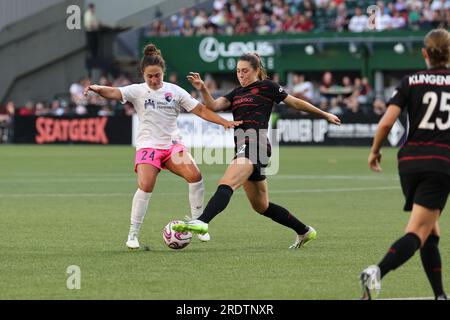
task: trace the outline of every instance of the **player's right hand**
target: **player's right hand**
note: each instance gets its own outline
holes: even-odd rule
[[[204,88],[204,82],[201,78],[199,73],[192,72],[191,71],[187,77],[187,78],[194,87],[195,88],[198,90],[200,90]]]
[[[376,152],[371,152],[369,155],[368,160],[368,164],[370,169],[376,172],[381,172],[382,170],[382,169],[380,165],[381,159],[381,152],[375,153]]]
[[[87,96],[89,91],[94,91],[92,92],[98,93],[99,89],[100,91],[100,86],[96,85],[91,85],[87,87],[86,86],[83,92],[84,96]]]
[[[327,113],[327,117],[326,118],[328,122],[334,124],[339,125],[341,124],[341,120],[336,115],[329,113]]]

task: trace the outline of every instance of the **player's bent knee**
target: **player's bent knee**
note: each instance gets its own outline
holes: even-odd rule
[[[428,232],[423,229],[418,229],[408,228],[405,230],[405,234],[411,233],[415,235],[419,238],[420,242],[420,247],[424,247],[422,246],[424,245],[426,240],[430,234],[430,232]]]
[[[267,204],[252,204],[253,209],[258,213],[261,214],[265,213],[267,210],[269,205]]]
[[[138,185],[139,189],[145,192],[149,193],[153,191],[153,185],[149,183],[143,182],[139,182]]]
[[[240,183],[239,185],[238,183],[227,180],[220,180],[218,184],[219,186],[222,185],[226,185],[228,186],[234,191],[240,187]]]
[[[198,182],[202,180],[202,176],[200,172],[195,172],[197,173],[193,173],[189,175],[185,178],[188,183],[194,183]]]
[[[233,188],[233,184],[234,184],[232,180],[223,178],[221,178],[218,183],[218,185],[227,185]]]

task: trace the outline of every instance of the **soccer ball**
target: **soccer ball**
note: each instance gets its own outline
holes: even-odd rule
[[[173,249],[182,249],[186,247],[191,241],[192,237],[192,233],[190,232],[177,232],[173,230],[172,229],[172,225],[175,224],[182,223],[182,221],[176,220],[170,222],[164,227],[163,232],[163,239],[167,246]]]

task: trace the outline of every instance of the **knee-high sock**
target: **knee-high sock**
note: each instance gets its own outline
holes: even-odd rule
[[[438,245],[439,243],[439,237],[434,235],[430,235],[427,239],[424,245],[420,250],[420,252],[422,263],[436,298],[437,297],[445,294],[443,289],[442,278],[442,267],[440,254]]]
[[[310,229],[306,225],[301,222],[286,209],[280,206],[273,203],[269,203],[269,207],[267,209],[262,215],[270,218],[274,221],[284,226],[288,227],[292,229],[301,235],[306,233]]]
[[[219,213],[225,209],[229,202],[233,193],[233,189],[227,185],[219,185],[215,193],[208,203],[202,215],[197,219],[207,223],[208,223]]]
[[[138,234],[144,219],[146,213],[150,198],[152,193],[148,193],[141,190],[142,189],[137,189],[137,190],[133,198],[132,205],[130,223],[131,221],[130,228],[130,233],[132,232]]]
[[[203,212],[204,196],[204,185],[203,180],[198,181],[200,182],[190,183],[189,184],[189,200],[191,208],[191,215],[192,219],[198,219]]]
[[[393,244],[383,259],[378,265],[380,269],[381,273],[381,278],[385,276],[389,272],[397,268],[403,264],[413,256],[420,246],[420,239],[416,234],[412,233],[407,233]]]

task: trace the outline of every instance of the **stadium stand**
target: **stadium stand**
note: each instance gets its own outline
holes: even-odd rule
[[[0,60],[3,66],[17,64],[16,60],[31,62],[26,64],[21,64],[19,70],[1,67],[6,71],[0,81],[0,102],[3,119],[12,115],[5,111],[14,105],[16,114],[54,115],[132,115],[131,107],[105,101],[97,97],[83,98],[78,96],[82,86],[88,82],[121,85],[140,81],[138,64],[142,39],[159,39],[169,37],[271,35],[299,35],[298,39],[305,41],[305,36],[316,35],[320,38],[328,32],[338,33],[345,36],[362,32],[376,35],[381,32],[386,37],[400,31],[424,31],[438,27],[450,27],[450,1],[434,0],[417,1],[413,0],[376,1],[376,22],[373,29],[368,28],[368,7],[375,2],[367,0],[227,0],[187,1],[177,5],[169,1],[151,1],[137,12],[125,12],[113,21],[106,21],[118,30],[109,34],[100,45],[102,54],[95,70],[85,57],[88,50],[83,32],[58,32],[66,18],[56,14],[73,2],[84,8],[88,5],[87,1],[43,1],[21,14],[2,22],[0,26]],[[291,93],[295,93],[295,80],[300,74],[311,87],[312,95],[310,101],[323,109],[340,114],[361,112],[378,116],[385,108],[384,102],[393,88],[395,81],[379,80],[375,86],[375,76],[352,71],[329,69],[334,77],[327,96],[321,93],[322,77],[326,72],[322,67],[314,72],[292,68],[278,80]],[[211,76],[206,72],[205,80],[214,96],[223,95],[233,86],[225,74]],[[65,45],[56,49],[48,48],[34,52],[25,49],[36,42],[44,42],[48,36],[54,36]],[[14,7],[7,7],[2,1],[3,12],[15,12]],[[168,68],[174,77],[185,78],[178,75],[179,70],[172,69]],[[35,86],[34,83],[54,83],[54,86]],[[276,106],[279,113],[287,112],[283,106]],[[269,72],[272,78],[280,77],[277,73]],[[99,13],[106,9],[99,5]],[[199,96],[193,89],[190,94]],[[399,75],[395,74],[393,79],[398,80]],[[320,43],[314,47],[321,49]],[[14,42],[17,46],[8,46]]]

